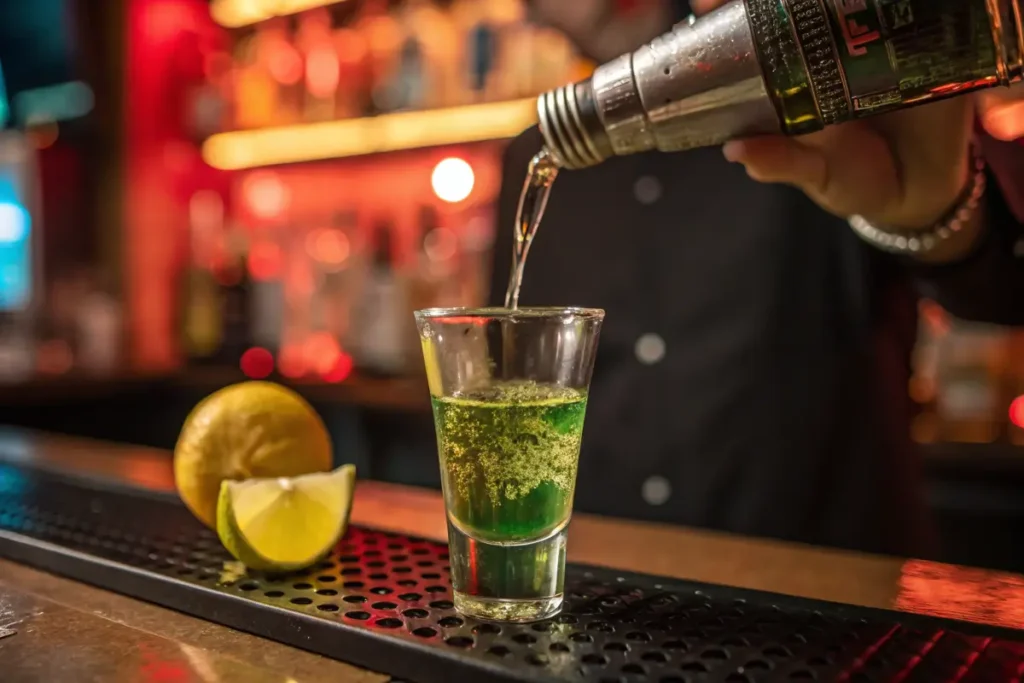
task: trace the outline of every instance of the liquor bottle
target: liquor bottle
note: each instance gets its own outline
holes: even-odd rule
[[[405,302],[404,290],[394,267],[394,225],[389,221],[379,221],[373,232],[373,259],[365,275],[353,314],[352,353],[356,366],[369,374],[390,375],[402,374],[408,367],[409,357],[406,336],[411,318],[408,307]]]
[[[429,87],[425,70],[426,63],[425,46],[417,27],[407,27],[402,42],[397,63],[396,71],[388,87],[383,107],[390,111],[416,109],[422,106],[426,91]]]
[[[350,26],[343,24],[335,29],[333,38],[339,66],[338,88],[336,100],[335,117],[340,119],[360,117],[370,109],[371,101],[372,76],[369,44],[364,33]]]
[[[483,101],[487,99],[488,93],[492,87],[492,82],[498,54],[498,40],[497,29],[486,14],[481,14],[469,29],[467,35],[467,42],[468,90],[473,101]]]
[[[239,225],[228,230],[224,253],[215,272],[216,279],[219,286],[219,297],[222,307],[222,334],[220,347],[216,357],[216,362],[228,365],[236,365],[245,351],[251,346],[250,322],[251,306],[251,280],[247,263],[247,245],[244,233]]]
[[[340,64],[332,33],[331,16],[326,8],[316,8],[299,16],[296,42],[298,49],[302,56],[305,89],[303,108],[303,119],[308,122],[317,122],[331,120],[335,117],[335,105],[340,76]]]
[[[836,124],[994,86],[1019,82],[1024,74],[1020,0],[735,0],[699,19],[692,18],[633,53],[624,55],[598,68],[591,78],[547,93],[538,100],[540,124],[546,143],[559,164],[570,169],[595,165],[612,156],[651,150],[673,151],[718,144],[732,138],[758,134],[803,134]]]
[[[277,355],[281,348],[285,324],[284,242],[291,226],[282,224],[263,229],[255,236],[249,249],[248,264],[248,273],[251,283],[249,319],[250,323],[250,339],[253,344]]]
[[[189,201],[188,247],[179,282],[179,321],[181,349],[187,362],[191,364],[199,364],[215,360],[223,338],[223,302],[214,269],[219,260],[217,238],[223,230],[224,204],[220,196],[210,191],[198,191]]]
[[[234,124],[237,128],[252,129],[274,125],[278,99],[278,87],[261,55],[266,38],[261,32],[241,38],[235,46],[233,58],[234,70],[232,102],[234,107]]]
[[[348,326],[350,319],[354,265],[353,244],[358,226],[358,213],[351,208],[336,212],[329,227],[317,227],[306,234],[306,252],[311,261],[315,289],[312,295],[314,310],[312,318],[314,328],[327,333],[330,337],[343,343],[347,343]]]
[[[256,32],[259,38],[258,49],[258,58],[272,78],[277,90],[275,106],[272,115],[276,125],[288,125],[301,122],[306,90],[304,77],[305,71],[303,55],[295,46],[289,20],[283,17],[277,17],[260,25]]]
[[[460,38],[454,22],[449,14],[443,11],[432,0],[406,0],[399,14],[399,21],[406,33],[401,68],[407,94],[412,94],[412,101],[407,103],[407,107],[417,109],[438,107],[457,103],[460,84],[461,65],[458,42]]]
[[[418,246],[415,260],[410,263],[405,279],[408,295],[408,302],[411,309],[416,310],[437,307],[440,287],[444,283],[430,248],[431,241],[436,238],[434,234],[440,227],[438,214],[434,206],[424,205],[419,208]]]
[[[370,115],[388,111],[390,89],[397,70],[403,38],[403,34],[397,22],[390,14],[387,0],[365,0],[362,4],[353,27],[365,36],[369,52],[369,63],[372,97],[365,114]]]
[[[21,381],[30,376],[37,361],[37,332],[40,325],[43,301],[42,252],[44,232],[39,215],[40,177],[38,152],[24,133],[14,130],[0,130],[0,224],[4,229],[4,238],[0,243],[0,270],[3,274],[0,284],[0,383]]]
[[[182,350],[188,363],[201,363],[213,359],[222,342],[222,303],[217,283],[212,272],[206,268],[193,257],[186,262],[181,275],[180,286],[180,325]]]

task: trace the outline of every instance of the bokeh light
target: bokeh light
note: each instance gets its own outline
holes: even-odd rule
[[[270,219],[279,217],[287,208],[289,201],[288,191],[276,173],[269,171],[258,171],[247,176],[243,182],[242,193],[252,213],[259,218]]]
[[[306,248],[308,255],[331,270],[336,270],[341,268],[349,258],[351,251],[351,244],[349,238],[343,231],[332,229],[323,229],[310,232],[306,240]]]
[[[470,164],[461,158],[449,157],[438,163],[433,170],[431,181],[434,192],[441,200],[450,203],[457,203],[463,201],[469,197],[475,185],[475,174]]]
[[[1009,416],[1011,423],[1024,430],[1024,396],[1020,396],[1010,403]]]
[[[281,249],[277,244],[270,242],[257,242],[251,246],[248,256],[248,270],[253,280],[260,281],[272,280],[280,276],[282,271],[284,258]]]
[[[244,352],[240,360],[240,366],[243,373],[250,379],[264,379],[270,376],[274,369],[274,357],[267,349],[256,347],[251,348]]]

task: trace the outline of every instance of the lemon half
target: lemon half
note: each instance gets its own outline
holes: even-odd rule
[[[251,569],[278,572],[292,571],[310,566],[330,552],[346,530],[352,503],[356,477],[355,465],[346,465],[330,473],[319,473],[290,478],[255,479],[246,481],[224,481],[221,487],[217,510],[217,530],[222,543],[236,558]]]
[[[174,467],[175,480],[179,495],[192,512],[209,527],[215,528],[219,492],[223,480],[242,480],[254,478],[290,477],[331,470],[333,463],[331,441],[322,420],[313,408],[294,391],[270,382],[245,382],[225,388],[210,395],[197,405],[185,422],[175,448]]]

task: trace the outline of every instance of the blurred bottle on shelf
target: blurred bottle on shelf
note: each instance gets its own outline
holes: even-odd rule
[[[219,261],[215,272],[222,309],[222,334],[220,348],[216,358],[221,364],[236,366],[245,352],[251,346],[250,323],[252,285],[247,262],[248,241],[244,230],[240,224],[232,223],[229,228],[225,237],[223,255]]]
[[[234,77],[233,113],[236,126],[241,129],[249,129],[273,126],[278,122],[276,117],[278,97],[278,87],[269,70],[266,57],[268,36],[266,30],[257,28],[254,32],[237,40],[233,49]]]
[[[381,220],[376,223],[371,236],[372,258],[360,285],[352,321],[352,356],[357,368],[367,373],[393,376],[408,371],[410,359],[406,337],[412,333],[410,316],[404,289],[395,268],[394,225],[391,220]]]
[[[297,47],[303,61],[305,91],[304,95],[303,118],[306,122],[320,122],[334,119],[336,115],[336,102],[341,73],[339,57],[332,32],[330,12],[325,8],[316,8],[298,16]]]
[[[42,306],[41,290],[43,282],[41,270],[42,226],[38,210],[39,176],[37,150],[21,132],[0,130],[0,381],[19,381],[31,375],[36,363],[36,338]]]
[[[367,110],[363,112],[364,116],[385,112],[390,98],[392,85],[397,73],[403,41],[403,34],[396,20],[390,14],[387,0],[366,0],[360,8],[353,27],[365,36],[369,54],[369,66],[371,89],[371,96]]]
[[[457,296],[461,305],[477,306],[484,305],[489,295],[491,266],[495,231],[493,206],[478,206],[471,208],[458,235],[458,249],[461,255],[459,278],[460,287]]]
[[[322,301],[324,330],[347,347],[352,311],[352,298],[356,268],[355,246],[358,242],[358,213],[352,209],[343,209],[335,214],[330,226],[314,231],[307,239],[307,252],[314,263],[318,284],[318,295]]]
[[[305,78],[305,67],[302,54],[296,46],[290,31],[290,20],[286,17],[276,17],[257,26],[258,44],[258,58],[264,69],[269,74],[276,92],[270,114],[276,125],[287,125],[302,122],[306,95]]]
[[[480,102],[495,98],[489,98],[492,82],[492,75],[496,65],[498,54],[498,31],[484,3],[474,3],[464,15],[464,20],[470,21],[466,33],[467,47],[466,52],[466,71],[468,99],[473,102]]]
[[[537,87],[536,63],[538,58],[535,38],[538,28],[526,21],[525,8],[520,0],[503,0],[501,11],[503,21],[501,46],[499,58],[498,77],[500,81],[498,89],[500,99],[510,99],[530,96],[540,91]]]
[[[461,67],[462,61],[462,36],[451,12],[445,11],[429,0],[408,0],[403,15],[405,21],[419,38],[424,50],[424,68],[426,87],[420,106],[427,108],[451,106],[459,104],[463,98],[463,83]]]
[[[218,244],[224,221],[224,206],[221,197],[212,191],[199,191],[192,196],[189,205],[188,247],[180,278],[179,301],[179,327],[181,334],[180,344],[187,362],[200,363],[216,360],[223,338],[222,320],[223,314],[220,290],[213,271],[217,262]]]
[[[422,205],[419,210],[419,217],[417,229],[417,247],[415,258],[410,264],[409,271],[404,279],[408,292],[409,315],[416,310],[441,306],[441,292],[446,280],[455,274],[448,266],[453,259],[447,258],[443,264],[437,261],[436,252],[432,252],[431,246],[437,239],[437,232],[444,229],[440,227],[437,210],[431,205]]]
[[[230,86],[234,122],[239,129],[360,117],[397,111],[415,110],[528,97],[588,73],[570,42],[559,32],[529,23],[522,0],[458,0],[440,4],[430,0],[406,0],[393,6],[386,0],[364,0],[354,12],[334,12],[328,7],[314,8],[290,17],[278,17],[261,22],[236,40],[228,77],[222,81]],[[200,107],[206,119],[216,119],[224,106],[209,98],[209,106]]]
[[[122,336],[122,311],[119,302],[107,288],[90,279],[89,285],[76,309],[76,366],[84,372],[93,375],[109,375],[116,371],[119,365]]]
[[[192,78],[190,74],[182,75],[183,82],[187,83],[185,96],[186,102],[185,118],[190,136],[197,141],[202,141],[209,136],[229,129],[236,118],[232,111],[234,99],[232,93],[235,71],[231,54],[219,51],[203,51],[198,54],[203,63],[200,74]]]
[[[276,224],[256,231],[249,249],[247,268],[251,282],[250,333],[252,344],[276,354],[281,350],[285,307],[285,285],[283,277],[283,237],[287,232],[288,226]]]
[[[342,24],[334,28],[333,41],[337,56],[339,69],[338,88],[335,99],[335,118],[342,119],[362,116],[371,109],[373,77],[369,42],[364,31],[350,25]]]

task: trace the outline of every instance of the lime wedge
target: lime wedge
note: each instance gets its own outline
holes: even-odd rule
[[[354,465],[345,465],[333,472],[312,474],[289,478],[255,479],[240,481],[224,481],[221,486],[217,511],[217,530],[222,543],[236,558],[251,569],[281,572],[297,570],[311,565],[331,551],[346,529],[353,498],[356,471]]]

